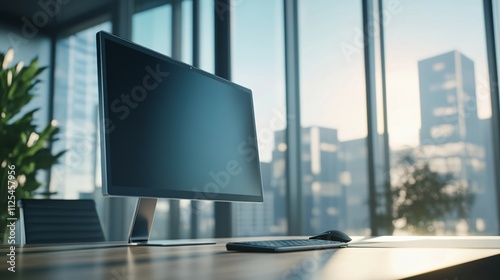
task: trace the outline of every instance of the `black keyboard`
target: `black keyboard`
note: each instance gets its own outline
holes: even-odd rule
[[[289,252],[296,251],[313,250],[335,248],[343,247],[347,247],[347,243],[342,242],[325,240],[313,239],[292,239],[290,240],[277,240],[261,241],[239,242],[230,242],[226,244],[227,250],[234,251],[261,252]]]

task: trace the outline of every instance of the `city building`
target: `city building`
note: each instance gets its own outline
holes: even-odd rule
[[[474,196],[474,200],[468,222],[468,228],[462,231],[471,233],[492,234],[498,231],[495,216],[489,211],[485,211],[484,207],[493,207],[495,202],[491,201],[491,195],[494,191],[492,173],[486,172],[486,167],[492,165],[491,159],[487,158],[485,150],[491,144],[484,142],[491,138],[487,135],[482,135],[492,130],[481,124],[488,121],[479,121],[477,110],[475,71],[474,62],[469,58],[456,50],[422,60],[418,62],[419,76],[421,124],[420,137],[420,159],[428,161],[432,170],[443,174],[450,173],[462,184],[466,185],[469,190]],[[448,222],[444,231],[456,232],[456,225]],[[490,225],[487,229],[484,224]]]

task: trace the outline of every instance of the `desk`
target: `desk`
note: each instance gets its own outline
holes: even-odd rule
[[[397,279],[420,275],[416,278],[441,279],[480,279],[488,275],[500,275],[500,237],[472,237],[468,238],[452,237],[389,237],[367,238],[355,237],[348,248],[286,253],[251,253],[229,252],[225,250],[225,242],[232,241],[278,239],[285,239],[285,237],[276,238],[246,238],[214,239],[217,245],[208,245],[173,247],[146,247],[128,246],[122,243],[110,243],[16,247],[16,273],[9,272],[5,260],[7,246],[1,247],[1,263],[0,279],[62,279],[66,280],[89,279],[122,280],[165,279],[284,279],[302,280],[309,279]]]

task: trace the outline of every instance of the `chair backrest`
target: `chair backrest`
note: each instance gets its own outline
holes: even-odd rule
[[[26,244],[59,243],[98,242],[105,240],[101,225],[95,207],[95,202],[89,199],[85,200],[31,199],[20,199],[21,214],[24,225],[24,238]]]

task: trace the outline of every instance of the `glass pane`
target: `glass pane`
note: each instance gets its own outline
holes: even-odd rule
[[[172,53],[172,6],[168,4],[136,13],[132,16],[132,41],[159,52],[170,56]]]
[[[302,143],[302,171],[303,215],[305,223],[305,233],[310,235],[330,229],[340,229],[354,235],[365,235],[369,229],[368,202],[367,158],[366,141],[367,134],[364,69],[362,34],[361,1],[301,0],[299,4],[299,31]]]
[[[214,9],[214,0],[200,0],[200,11],[199,28],[200,32],[199,37],[200,47],[199,45],[200,53],[200,63],[199,68],[208,72],[213,73],[214,71]]]
[[[233,212],[235,236],[270,235],[281,235],[286,233],[285,189],[284,176],[284,156],[286,151],[283,131],[286,126],[285,109],[283,11],[283,1],[277,0],[261,0],[257,1],[234,1],[231,7],[234,12],[232,42],[232,77],[235,82],[252,89],[253,95],[264,192],[264,204],[234,204]]]
[[[181,4],[182,16],[182,30],[181,34],[182,38],[182,51],[181,55],[182,57],[182,61],[189,64],[192,64],[193,46],[193,4],[193,0],[183,0]]]
[[[110,21],[79,32],[67,37],[57,40],[56,51],[54,109],[54,117],[61,129],[59,140],[53,144],[53,151],[67,150],[60,160],[61,164],[51,169],[51,190],[57,192],[57,197],[68,199],[87,198],[93,198],[96,184],[101,179],[96,177],[100,168],[98,143],[97,114],[98,93],[96,69],[96,32],[101,30],[110,31],[111,27]]]
[[[496,235],[498,231],[498,220],[496,208],[492,155],[491,116],[483,7],[481,0],[427,1],[385,1],[386,68],[388,107],[388,122],[391,152],[391,178],[394,198],[393,218],[396,234],[449,234]]]

